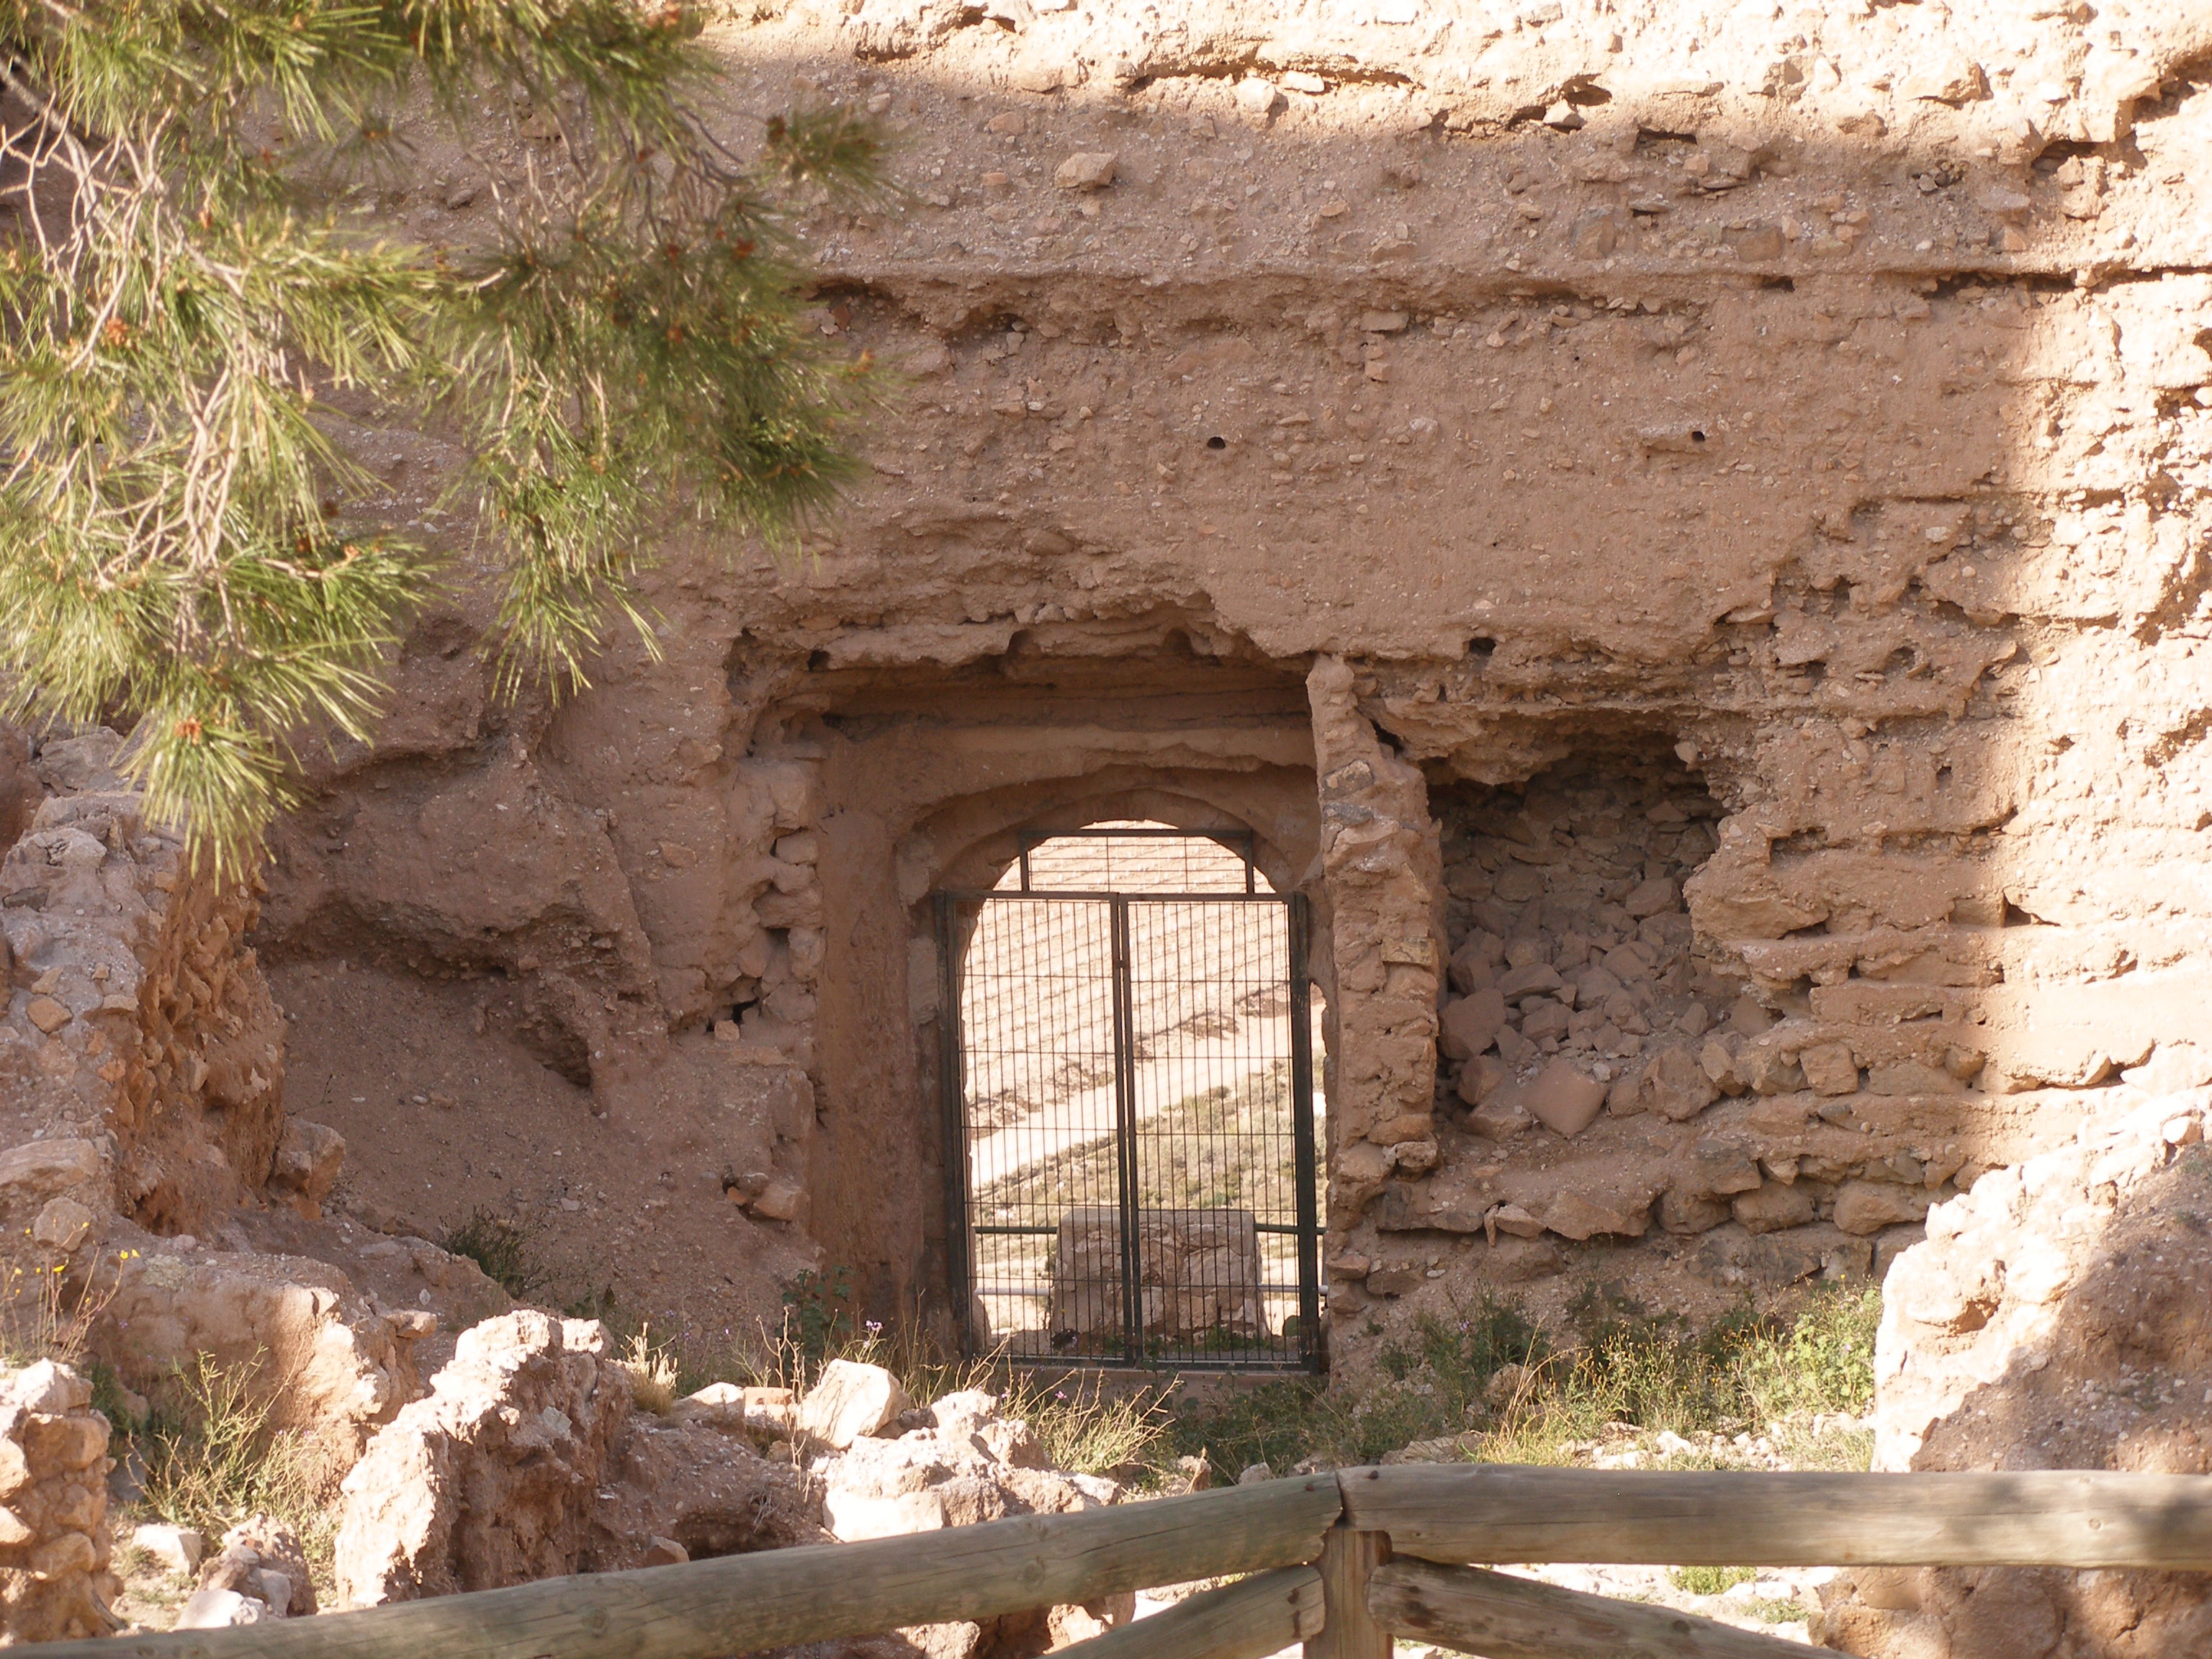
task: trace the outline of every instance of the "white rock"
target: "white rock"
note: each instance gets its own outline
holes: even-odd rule
[[[71,1368],[52,1360],[40,1360],[17,1373],[9,1391],[15,1402],[26,1412],[58,1415],[87,1406],[91,1399],[91,1384]]]
[[[270,1610],[262,1602],[230,1589],[200,1589],[188,1599],[173,1629],[217,1629],[256,1624],[271,1617]]]
[[[942,1498],[934,1489],[879,1498],[832,1486],[823,1496],[825,1524],[840,1541],[853,1542],[944,1528],[947,1523]]]
[[[201,1532],[167,1523],[147,1523],[136,1528],[131,1537],[132,1545],[151,1554],[171,1571],[187,1576],[197,1572],[206,1553],[207,1540]]]
[[[1266,116],[1283,102],[1282,94],[1274,83],[1262,77],[1250,76],[1239,82],[1233,94],[1240,109],[1253,116]]]
[[[854,1361],[838,1360],[830,1362],[799,1407],[799,1428],[813,1440],[836,1449],[848,1448],[862,1437],[877,1435],[911,1407],[911,1400],[896,1377],[884,1368]]]

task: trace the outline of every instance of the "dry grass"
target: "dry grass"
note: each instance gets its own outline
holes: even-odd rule
[[[677,1400],[681,1365],[670,1346],[653,1345],[648,1324],[630,1337],[622,1348],[617,1362],[629,1375],[634,1405],[639,1409],[664,1417]]]
[[[1025,1420],[1054,1468],[1151,1485],[1161,1467],[1172,1421],[1161,1405],[1162,1389],[1109,1392],[1097,1375],[1076,1374],[1053,1382],[995,1356],[949,1359],[908,1338],[891,1336],[871,1321],[849,1335],[840,1322],[831,1322],[825,1339],[818,1313],[787,1309],[781,1329],[705,1363],[686,1364],[680,1386],[687,1392],[716,1381],[789,1389],[803,1395],[830,1362],[840,1359],[878,1365],[892,1372],[917,1406],[958,1391],[981,1390],[1002,1399],[1006,1414]]]
[[[1870,1434],[1833,1427],[1834,1418],[1863,1414],[1871,1407],[1873,1340],[1881,1311],[1878,1290],[1823,1290],[1787,1323],[1742,1315],[1699,1333],[1594,1296],[1583,1299],[1574,1329],[1554,1332],[1536,1325],[1510,1300],[1488,1297],[1452,1319],[1428,1318],[1379,1356],[1377,1379],[1354,1396],[1304,1378],[1252,1389],[1215,1413],[1188,1417],[1176,1425],[1176,1450],[1206,1452],[1218,1468],[1264,1462],[1283,1470],[1304,1459],[1328,1468],[1364,1463],[1419,1442],[1448,1443],[1450,1454],[1481,1462],[1559,1464],[1586,1461],[1597,1446],[1650,1449],[1663,1435],[1698,1440],[1702,1449],[1662,1459],[1672,1467],[1723,1467],[1742,1460],[1714,1446],[1714,1437],[1762,1437],[1783,1460],[1800,1468],[1865,1468],[1872,1449]]]
[[[91,1334],[119,1290],[121,1267],[141,1253],[134,1250],[116,1252],[111,1273],[105,1257],[94,1263],[90,1272],[72,1276],[67,1257],[38,1254],[31,1261],[10,1262],[0,1274],[0,1362],[16,1368],[47,1358],[81,1368],[86,1364]]]
[[[147,1468],[140,1506],[149,1518],[195,1528],[212,1540],[251,1515],[265,1514],[290,1526],[298,1534],[316,1579],[327,1583],[336,1531],[338,1486],[351,1460],[345,1448],[318,1436],[271,1426],[276,1391],[260,1385],[260,1362],[224,1368],[204,1352],[177,1370],[155,1395],[148,1423],[133,1437]]]

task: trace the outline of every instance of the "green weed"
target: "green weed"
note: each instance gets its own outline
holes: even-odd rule
[[[1606,1437],[1765,1435],[1781,1455],[1800,1468],[1865,1468],[1872,1437],[1859,1431],[1812,1432],[1814,1414],[1862,1414],[1871,1406],[1873,1339],[1881,1312],[1877,1290],[1818,1293],[1788,1322],[1741,1311],[1699,1332],[1595,1288],[1577,1299],[1568,1329],[1546,1331],[1513,1302],[1491,1295],[1453,1318],[1428,1316],[1377,1355],[1378,1378],[1355,1398],[1308,1379],[1267,1384],[1176,1424],[1172,1449],[1184,1454],[1205,1451],[1217,1468],[1235,1469],[1261,1460],[1283,1470],[1303,1460],[1338,1467],[1370,1462],[1417,1442],[1451,1442],[1462,1455],[1487,1462],[1572,1462]],[[1676,1467],[1719,1467],[1724,1457],[1705,1451],[1667,1460]]]
[[[213,1540],[252,1514],[266,1514],[291,1526],[300,1537],[316,1578],[327,1582],[336,1533],[336,1493],[348,1461],[340,1449],[310,1435],[271,1426],[275,1392],[258,1387],[260,1361],[226,1368],[202,1352],[156,1391],[147,1421],[134,1440],[146,1464],[142,1505],[155,1519],[196,1529]]]
[[[1705,1596],[1718,1595],[1736,1584],[1749,1582],[1756,1576],[1753,1569],[1747,1566],[1692,1565],[1671,1567],[1668,1571],[1668,1580],[1678,1591]]]
[[[534,1230],[479,1206],[462,1222],[447,1230],[437,1242],[447,1253],[470,1259],[516,1301],[527,1301],[548,1283],[549,1276],[536,1261],[533,1249]]]
[[[1778,1624],[1804,1621],[1809,1619],[1808,1608],[1794,1600],[1787,1598],[1755,1598],[1740,1603],[1741,1611],[1747,1615],[1770,1624]]]

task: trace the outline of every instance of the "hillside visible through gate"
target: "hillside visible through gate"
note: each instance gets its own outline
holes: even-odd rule
[[[1310,1173],[1314,1131],[1300,1119],[1314,1037],[1297,1041],[1292,928],[1303,923],[1231,843],[1155,824],[1117,822],[1030,846],[978,907],[959,966],[962,1091],[973,1268],[972,1337],[1018,1353],[1079,1357],[1164,1343],[1220,1356],[1277,1357],[1311,1347],[1297,1326],[1318,1201]]]

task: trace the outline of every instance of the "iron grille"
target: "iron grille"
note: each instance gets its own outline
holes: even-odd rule
[[[945,1006],[955,1012],[944,1059],[955,1307],[966,1307],[969,1349],[1050,1364],[1299,1369],[1320,1364],[1320,1220],[1304,900],[1253,890],[1248,848],[1236,891],[1115,891],[1059,885],[1090,856],[1060,837],[1024,848],[1018,888],[939,896]],[[1147,888],[1176,867],[1173,860],[1123,859],[1127,884]],[[1228,850],[1215,837],[1211,856],[1186,867],[1220,886]]]

